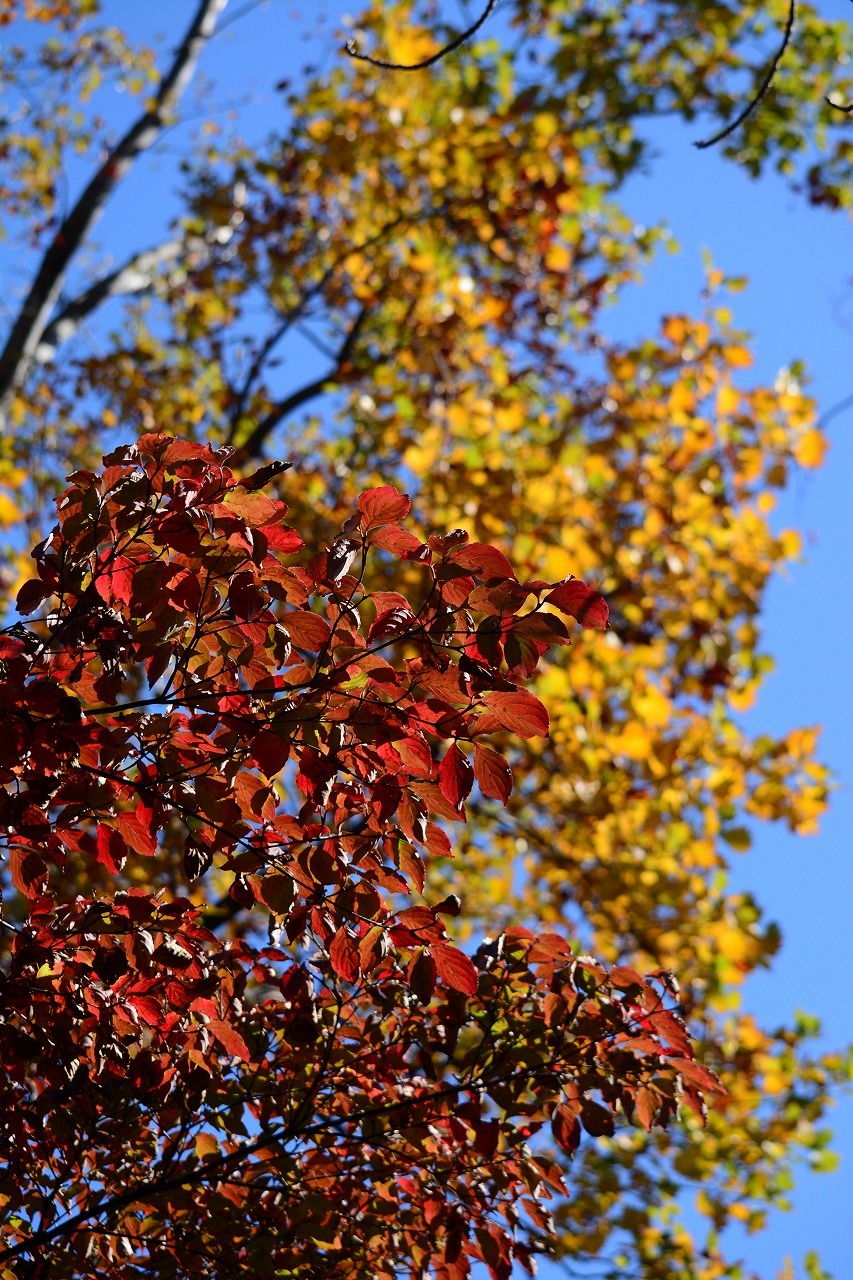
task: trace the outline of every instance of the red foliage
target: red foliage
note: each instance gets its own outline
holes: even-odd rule
[[[0,815],[13,887],[24,899],[0,983],[1,1197],[0,1275],[88,1276],[277,1274],[464,1277],[477,1258],[499,1279],[530,1260],[529,1227],[547,1219],[537,1200],[562,1186],[556,1163],[529,1139],[550,1119],[557,1144],[573,1152],[582,1133],[609,1135],[619,1119],[666,1125],[680,1099],[698,1111],[715,1078],[695,1062],[689,1036],[659,981],[575,957],[564,939],[515,929],[468,957],[449,939],[441,916],[458,912],[458,898],[431,907],[422,901],[429,860],[452,853],[440,820],[463,820],[469,794],[506,802],[512,775],[493,733],[545,734],[548,713],[517,681],[530,675],[550,643],[569,643],[555,608],[604,626],[607,608],[584,583],[519,583],[502,554],[457,532],[423,542],[399,527],[410,501],[389,486],[367,491],[333,547],[312,555],[285,522],[286,506],[261,491],[280,466],[241,481],[229,470],[227,452],[151,434],[107,457],[102,475],[78,471],[58,501],[59,525],[34,553],[39,577],[20,591],[19,611],[44,615],[0,636]],[[215,910],[157,888],[164,865],[179,856],[189,882],[215,867],[230,878],[230,897]],[[369,590],[374,556],[400,559],[399,592]],[[69,894],[69,865],[89,871],[92,896]]]

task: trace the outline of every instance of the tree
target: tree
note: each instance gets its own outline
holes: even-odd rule
[[[629,350],[606,339],[601,305],[645,266],[660,233],[633,227],[616,206],[619,184],[645,158],[642,119],[668,111],[711,120],[704,137],[733,119],[763,81],[778,35],[756,57],[754,38],[788,8],[682,6],[518,4],[508,11],[524,43],[515,51],[500,12],[455,55],[413,74],[348,60],[292,93],[286,125],[258,147],[204,133],[184,161],[181,216],[127,258],[83,276],[78,261],[95,217],[141,152],[167,126],[219,6],[199,4],[191,29],[158,82],[152,57],[80,4],[40,5],[30,17],[63,24],[62,56],[49,42],[35,56],[42,82],[33,106],[28,50],[6,52],[3,77],[26,95],[9,131],[4,199],[14,236],[23,210],[35,263],[3,354],[6,512],[39,525],[63,469],[91,470],[110,428],[230,443],[236,476],[260,462],[267,447],[296,459],[300,484],[270,478],[270,502],[285,494],[308,546],[347,553],[358,491],[395,482],[415,490],[426,527],[463,528],[479,544],[502,549],[523,581],[579,574],[603,591],[614,610],[607,636],[585,633],[538,670],[548,635],[514,632],[506,658],[516,684],[531,679],[551,716],[551,736],[501,742],[518,784],[508,797],[503,766],[468,798],[469,824],[449,827],[455,860],[431,856],[427,900],[463,898],[464,910],[445,927],[471,951],[484,933],[544,924],[612,966],[679,974],[684,1012],[729,1095],[708,1121],[582,1145],[567,1173],[572,1198],[557,1210],[557,1250],[616,1269],[619,1249],[649,1278],[733,1276],[713,1237],[734,1210],[754,1227],[784,1194],[787,1160],[822,1148],[817,1126],[841,1062],[808,1058],[805,1024],[770,1035],[737,1010],[739,984],[779,946],[752,898],[726,889],[727,848],[745,848],[744,815],[811,830],[825,803],[826,773],[815,760],[814,730],[752,741],[736,722],[767,670],[759,633],[762,593],[773,570],[798,553],[795,533],[772,534],[767,511],[793,465],[817,465],[824,449],[811,404],[793,376],[773,388],[743,385],[750,350],[716,297],[729,283],[711,269],[704,315],[666,317],[659,334]],[[757,174],[776,163],[817,202],[844,203],[850,190],[843,116],[822,101],[820,88],[844,98],[844,29],[805,9],[767,96],[723,145]],[[93,865],[87,845],[51,878],[51,892],[72,929],[76,899],[156,888],[191,903],[211,935],[250,949],[268,911],[227,849],[189,844],[190,888],[168,831],[149,861]],[[97,148],[105,137],[89,109],[73,110],[98,76],[153,99],[103,155],[64,219],[57,204],[63,148]],[[360,20],[356,47],[405,64],[433,56],[445,39],[436,14],[403,5],[376,7]],[[276,365],[289,340],[307,332],[329,364],[293,387]],[[680,1186],[699,1186],[711,1236],[695,1242],[670,1220]],[[417,563],[376,557],[373,590],[410,596]],[[350,1014],[374,1026],[402,979],[389,969]],[[93,353],[81,336],[121,296],[130,303]],[[30,573],[14,523],[5,564],[16,589]],[[798,165],[807,138],[842,139],[809,171]],[[400,1035],[434,1036],[430,1002]],[[523,986],[526,940],[513,932],[512,979]],[[324,396],[331,406],[321,420],[303,418]],[[31,908],[13,898],[9,920],[22,922]]]
[[[3,817],[13,886],[30,901],[15,935],[3,988],[4,1275],[25,1259],[41,1274],[389,1275],[405,1270],[464,1277],[473,1257],[504,1278],[531,1258],[530,1225],[548,1230],[542,1188],[564,1189],[559,1170],[527,1144],[547,1118],[562,1149],[575,1150],[582,1133],[613,1134],[617,1112],[649,1129],[669,1121],[680,1101],[703,1116],[702,1090],[723,1092],[712,1074],[695,1060],[685,1025],[670,1003],[674,979],[576,957],[562,936],[512,928],[470,958],[449,941],[440,914],[458,915],[460,900],[400,907],[426,890],[426,860],[451,857],[451,842],[434,820],[463,820],[470,790],[506,802],[513,784],[508,763],[487,741],[496,730],[534,739],[547,731],[546,708],[516,683],[533,673],[529,656],[570,640],[560,613],[603,627],[608,613],[600,596],[580,581],[519,583],[502,553],[457,531],[421,542],[400,525],[411,503],[390,485],[363,492],[339,540],[301,564],[286,563],[304,544],[261,486],[281,469],[276,464],[240,481],[226,465],[231,452],[150,435],[107,456],[102,475],[78,471],[57,503],[60,522],[35,553],[39,573],[18,594],[22,613],[48,605],[41,624],[13,626],[4,637]],[[180,865],[191,883],[215,863],[235,874],[227,901],[206,912],[188,898],[137,888],[57,903],[50,891],[55,876],[142,877],[149,859]],[[400,561],[408,596],[367,585],[375,556]],[[294,813],[278,802],[276,779],[291,774],[301,803]],[[215,933],[218,912],[239,918],[236,940],[223,944]]]

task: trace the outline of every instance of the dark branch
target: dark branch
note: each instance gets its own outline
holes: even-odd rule
[[[291,314],[285,318],[272,332],[261,346],[252,362],[237,396],[237,400],[231,414],[231,435],[237,429],[253,386],[263,370],[265,364],[278,344],[285,336],[296,320]]]
[[[36,361],[42,363],[52,358],[57,348],[73,336],[88,316],[110,297],[123,296],[142,292],[150,288],[153,282],[156,268],[177,259],[184,247],[182,242],[175,240],[133,256],[121,267],[99,280],[63,307],[45,328],[35,353]]]
[[[238,457],[242,459],[258,457],[267,438],[285,417],[303,404],[319,395],[336,382],[343,368],[350,359],[361,330],[368,314],[368,308],[362,307],[345,337],[337,353],[333,369],[299,389],[275,405],[255,426],[245,441],[238,446]]]
[[[151,147],[168,124],[180,99],[191,81],[203,48],[212,35],[217,19],[228,0],[201,0],[194,19],[178,50],[171,67],[162,79],[151,108],[138,119],[107,157],[60,226],[45,252],[33,283],[12,328],[0,357],[0,417],[4,413],[11,397],[26,377],[60,295],[69,266],[99,217],[116,187],[141,153]]]
[[[735,119],[713,136],[693,144],[700,149],[709,148],[730,135],[742,124],[763,100],[770,88],[792,37],[796,19],[797,0],[790,0],[787,20],[781,44],[765,75],[757,92]]]
[[[815,425],[817,430],[821,431],[825,429],[833,419],[853,407],[853,393],[838,401],[822,414]]]
[[[380,68],[392,70],[413,71],[429,68],[448,55],[454,52],[474,36],[485,23],[496,6],[497,0],[488,0],[484,11],[474,24],[437,52],[423,61],[412,64],[400,64],[376,58],[358,52],[354,40],[349,40],[345,46],[345,52],[352,58]]]

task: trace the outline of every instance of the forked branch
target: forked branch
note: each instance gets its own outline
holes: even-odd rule
[[[238,458],[258,458],[266,439],[285,417],[306,402],[317,397],[336,383],[345,367],[350,361],[361,330],[369,313],[367,308],[363,306],[358,313],[336,354],[334,366],[330,371],[300,388],[274,406],[254,427],[244,442],[238,445]]]

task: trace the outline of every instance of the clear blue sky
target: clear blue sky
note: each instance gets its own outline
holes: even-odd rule
[[[799,1007],[821,1016],[826,1046],[839,1046],[851,1037],[853,1005],[846,976],[853,958],[851,840],[853,825],[853,665],[848,656],[853,594],[853,407],[830,424],[831,452],[822,472],[799,479],[780,505],[779,526],[796,525],[808,535],[806,561],[771,589],[765,619],[765,643],[778,665],[748,723],[751,729],[781,732],[797,724],[823,724],[823,755],[836,772],[840,786],[820,835],[803,841],[767,825],[756,829],[755,848],[733,868],[736,886],[750,889],[782,928],[786,944],[771,973],[751,979],[746,1001],[764,1023],[782,1023]],[[703,129],[667,122],[656,126],[652,135],[661,154],[648,176],[631,180],[622,199],[637,221],[650,223],[666,217],[682,250],[677,257],[661,256],[642,287],[628,292],[606,322],[619,337],[652,333],[662,313],[696,309],[703,280],[700,250],[704,245],[727,274],[750,276],[750,288],[734,300],[737,323],[756,333],[756,378],[770,380],[794,358],[804,359],[813,377],[813,389],[825,410],[853,392],[853,294],[850,226],[843,217],[808,209],[771,176],[756,184],[712,152],[695,150],[690,143]],[[282,109],[270,86],[308,61],[330,66],[335,46],[332,34],[342,13],[358,11],[357,0],[265,4],[226,30],[204,57],[203,70],[232,93],[252,95],[254,105],[243,115],[254,135],[262,137]],[[732,1245],[748,1265],[770,1280],[790,1253],[798,1263],[815,1246],[837,1280],[853,1276],[853,1179],[853,1099],[837,1110],[838,1147],[843,1157],[841,1171],[832,1176],[800,1175],[791,1214],[775,1216],[767,1232],[750,1239],[731,1236]],[[101,240],[136,248],[141,234],[154,245],[172,206],[176,137],[162,157],[153,156],[132,176],[101,228]],[[137,6],[122,0],[106,0],[105,11],[147,40],[159,30],[171,41],[182,29],[193,6],[160,0]],[[829,16],[853,17],[848,2],[819,0],[818,7]],[[301,41],[298,32],[317,28],[322,13],[330,19],[317,40]],[[563,1273],[542,1265],[545,1280]],[[448,16],[458,13],[455,0],[446,0]]]

